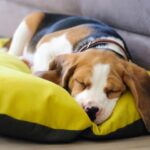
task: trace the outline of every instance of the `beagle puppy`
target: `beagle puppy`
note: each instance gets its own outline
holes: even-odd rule
[[[128,87],[131,91],[136,101],[137,108],[145,124],[148,131],[150,131],[150,77],[144,69],[131,62],[131,57],[123,40],[111,27],[97,20],[85,17],[51,14],[40,12],[35,12],[25,17],[17,29],[13,37],[11,45],[8,53],[19,57],[32,69],[33,74],[45,79],[53,82],[65,88],[75,99],[85,111],[87,113],[91,120],[98,124],[103,122],[110,117],[119,98]]]

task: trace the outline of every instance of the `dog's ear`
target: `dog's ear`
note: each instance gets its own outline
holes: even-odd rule
[[[56,57],[55,58],[50,64],[49,66],[49,70],[51,70],[56,71],[58,76],[59,76],[59,81],[60,81],[59,85],[60,85],[66,89],[68,88],[68,83],[70,78],[73,74],[76,67],[76,54],[62,54],[64,55],[60,55]]]
[[[146,71],[142,68],[130,62],[125,62],[124,67],[123,80],[128,87],[132,93],[136,102],[136,105],[139,112],[143,120],[148,131],[150,132],[150,77]]]
[[[33,73],[34,75],[49,81],[53,82],[57,84],[59,84],[60,80],[59,82],[60,79],[56,71],[54,70],[55,71],[51,70],[50,70],[48,71],[37,71]]]
[[[65,54],[57,56],[50,62],[49,69],[48,71],[38,71],[33,74],[35,75],[42,78],[53,82],[57,84],[58,84],[66,89],[68,88],[68,82],[74,71],[76,66],[75,63],[75,54]]]

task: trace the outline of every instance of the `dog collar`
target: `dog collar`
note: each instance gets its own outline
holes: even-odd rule
[[[85,51],[86,50],[90,48],[93,48],[102,44],[110,44],[108,43],[113,44],[114,44],[119,47],[124,54],[125,55],[122,55],[114,50],[113,49],[109,49],[108,47],[108,49],[118,54],[119,55],[120,55],[124,58],[129,61],[130,60],[130,56],[128,52],[122,45],[117,42],[113,40],[107,39],[97,39],[93,41],[91,41],[87,44],[81,47],[78,51],[79,52]]]

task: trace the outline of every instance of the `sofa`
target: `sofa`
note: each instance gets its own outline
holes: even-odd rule
[[[15,30],[22,19],[29,13],[35,11],[45,11],[53,13],[59,13],[75,15],[80,15],[92,17],[102,21],[113,27],[125,40],[130,53],[133,59],[133,62],[146,69],[150,70],[150,58],[149,60],[150,52],[150,26],[149,28],[150,20],[149,16],[150,12],[150,4],[149,0],[128,0],[124,1],[118,0],[58,0],[60,1],[52,0],[48,1],[48,0],[0,0],[0,18],[1,22],[0,27],[0,37],[12,37]],[[15,149],[22,149],[26,150],[35,149],[48,149],[50,148],[58,150],[59,149],[93,149],[91,148],[98,149],[132,149],[150,149],[150,136],[143,136],[141,137],[137,137],[125,139],[112,140],[106,141],[96,141],[98,142],[91,141],[79,140],[74,143],[60,145],[54,144],[41,144],[5,137],[0,137],[0,149],[6,149],[4,150]]]

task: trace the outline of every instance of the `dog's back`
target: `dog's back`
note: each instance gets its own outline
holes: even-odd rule
[[[88,26],[88,27],[93,29],[93,32],[90,36],[89,34],[90,39],[91,37],[95,38],[102,37],[114,37],[123,41],[125,46],[126,46],[124,41],[122,38],[114,29],[100,21],[92,18],[80,16],[74,16],[57,14],[53,14],[45,13],[44,19],[43,19],[38,28],[36,32],[32,38],[29,45],[33,48],[32,49],[34,48],[39,41],[44,35],[52,33],[58,31],[66,29],[80,25],[83,25]],[[87,36],[86,39],[88,38]]]

